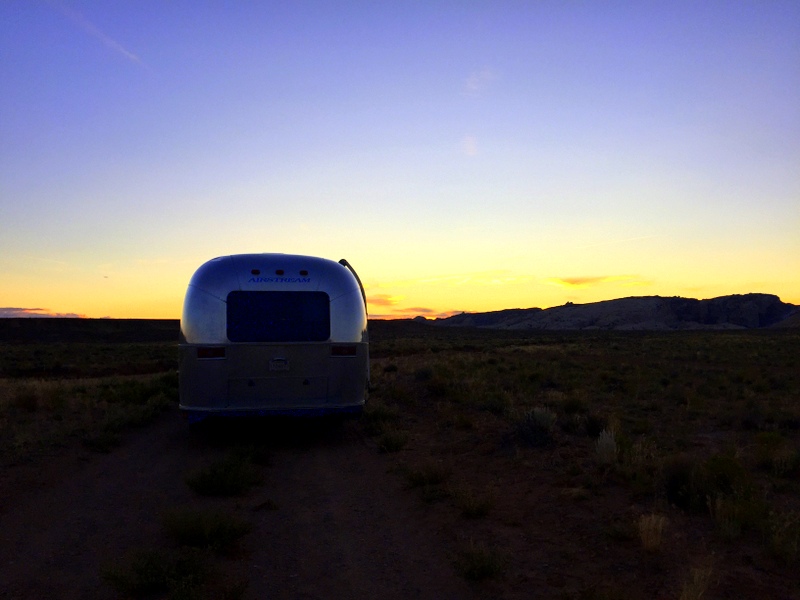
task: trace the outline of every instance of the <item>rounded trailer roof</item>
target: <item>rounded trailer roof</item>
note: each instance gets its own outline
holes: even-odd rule
[[[217,257],[206,262],[196,270],[189,283],[184,302],[181,324],[181,341],[192,343],[227,343],[226,326],[226,305],[228,294],[233,291],[321,291],[327,293],[331,302],[331,338],[335,341],[360,341],[366,334],[366,310],[360,284],[351,270],[338,262],[323,258],[291,254],[266,253],[262,254],[242,254]]]
[[[224,256],[212,259],[200,266],[191,278],[189,285],[198,288],[223,300],[227,298],[228,293],[235,290],[246,291],[276,290],[287,291],[326,291],[332,300],[339,296],[361,290],[351,271],[338,262],[323,258],[288,254],[266,253],[264,254],[244,254]]]

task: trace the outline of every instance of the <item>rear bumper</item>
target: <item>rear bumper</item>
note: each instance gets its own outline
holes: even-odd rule
[[[180,407],[182,413],[189,423],[198,423],[209,417],[270,417],[295,417],[318,418],[329,416],[359,416],[363,411],[364,405],[357,405],[353,406],[325,407],[291,408],[278,408],[216,409],[195,409]]]

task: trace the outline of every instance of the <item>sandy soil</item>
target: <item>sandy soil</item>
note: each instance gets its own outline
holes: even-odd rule
[[[154,425],[128,436],[123,446],[104,456],[74,449],[4,471],[0,483],[0,597],[17,599],[66,598],[116,598],[116,594],[100,576],[104,568],[124,559],[132,549],[164,545],[161,521],[164,511],[176,506],[206,504],[243,514],[255,527],[245,539],[239,556],[227,562],[232,574],[249,582],[245,598],[474,598],[474,590],[453,572],[452,561],[435,527],[427,527],[424,509],[403,488],[399,478],[386,472],[386,464],[353,423],[337,427],[295,426],[249,431],[242,435],[274,437],[270,465],[263,467],[264,483],[240,499],[199,499],[184,483],[187,472],[224,454],[231,441],[231,433],[211,428],[191,431],[174,411]]]

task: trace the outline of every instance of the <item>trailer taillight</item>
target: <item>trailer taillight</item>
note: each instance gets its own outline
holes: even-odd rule
[[[331,348],[331,356],[357,356],[357,345],[332,345]]]
[[[197,347],[197,359],[218,359],[225,358],[226,354],[225,347]]]

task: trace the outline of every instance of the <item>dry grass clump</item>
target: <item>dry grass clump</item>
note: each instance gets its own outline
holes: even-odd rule
[[[774,431],[760,432],[755,437],[756,446],[755,457],[757,466],[777,477],[788,477],[794,474],[800,467],[800,454],[780,432]]]
[[[459,509],[462,516],[468,519],[476,519],[486,517],[494,505],[494,497],[490,494],[481,494],[477,493],[472,489],[464,485],[450,486],[449,493],[455,506]]]
[[[605,428],[598,437],[595,444],[595,455],[598,463],[604,467],[608,467],[616,463],[618,454],[618,448],[614,431]]]
[[[800,562],[800,513],[792,511],[785,512],[779,511],[774,511],[770,514],[769,523],[769,547],[773,555],[786,565],[793,565],[797,566]]]
[[[360,421],[365,431],[369,435],[379,435],[392,423],[397,421],[399,417],[399,412],[396,407],[388,405],[378,400],[371,400],[366,405],[362,414]]]
[[[471,539],[469,546],[461,551],[456,561],[456,567],[460,574],[466,579],[472,581],[479,581],[494,578],[499,576],[504,572],[507,561],[506,557],[496,549],[487,546],[481,543],[476,543]]]
[[[127,597],[141,598],[146,597],[162,597],[167,594],[171,597],[198,597],[201,588],[210,577],[209,563],[207,558],[200,550],[189,548],[175,551],[144,549],[132,552],[122,563],[104,569],[103,578],[113,589]]]
[[[382,453],[394,453],[398,452],[404,448],[408,441],[408,435],[406,432],[394,427],[384,429],[377,442],[379,451]]]
[[[243,494],[252,487],[261,483],[261,475],[247,456],[233,452],[205,467],[200,468],[190,473],[186,478],[187,485],[197,494],[203,496],[221,497],[238,496]]]
[[[215,511],[208,511],[185,508],[170,511],[163,517],[163,527],[166,534],[180,545],[204,549],[209,549],[220,554],[230,554],[238,540],[252,530],[252,524],[231,514]]]
[[[647,514],[640,517],[638,523],[639,538],[644,549],[651,552],[657,551],[661,545],[663,530],[667,519],[663,515],[653,514]]]
[[[212,562],[207,552],[190,546],[172,550],[156,549],[140,549],[132,552],[120,563],[105,567],[102,572],[103,580],[124,598],[168,598],[172,600],[180,600],[212,598],[222,600],[237,600],[243,597],[247,587],[247,581],[228,580]]]
[[[703,600],[710,584],[713,570],[710,566],[703,567],[692,568],[688,577],[684,583],[681,591],[680,600]]]
[[[557,419],[557,415],[546,407],[538,406],[525,411],[516,418],[515,431],[518,439],[525,445],[531,447],[542,447],[550,445],[553,441],[553,433]]]
[[[441,484],[447,481],[451,474],[450,469],[438,463],[429,462],[415,468],[407,468],[403,470],[406,481],[409,488],[416,488],[431,485]]]

